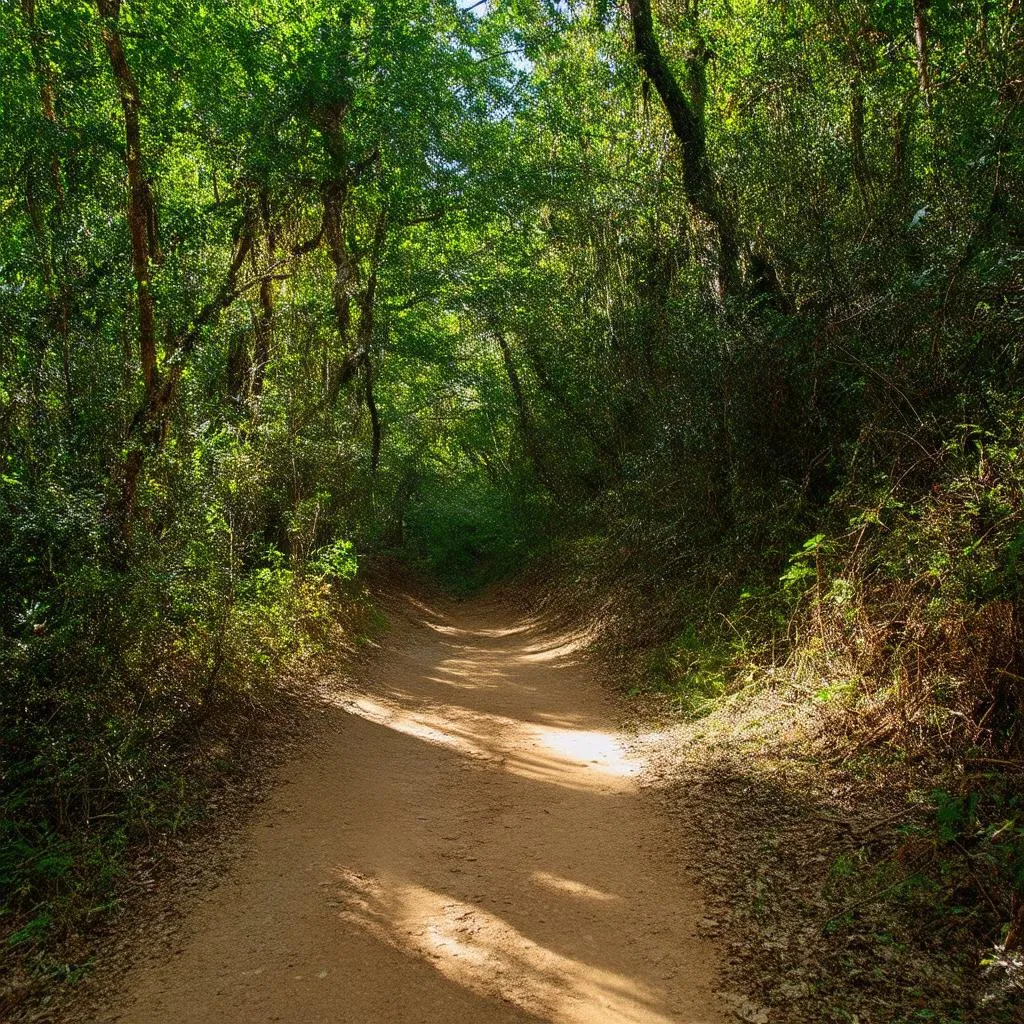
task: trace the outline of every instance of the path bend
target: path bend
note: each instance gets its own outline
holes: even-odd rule
[[[615,732],[612,704],[579,653],[580,642],[486,599],[457,604],[407,597],[392,599],[390,632],[358,682],[325,682],[326,737],[292,762],[241,839],[245,848],[235,867],[182,917],[173,949],[138,963],[119,981],[119,994],[101,1020],[123,1024],[360,1024],[544,1022],[551,1024],[717,1024],[724,1019],[715,1001],[715,951],[697,936],[700,902],[684,875],[670,824],[638,788],[637,770]]]

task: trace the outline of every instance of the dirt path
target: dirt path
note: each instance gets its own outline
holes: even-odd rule
[[[392,611],[393,629],[367,671],[373,682],[327,686],[329,724],[324,742],[292,763],[245,836],[247,851],[233,870],[182,919],[175,949],[138,964],[119,981],[120,996],[98,1020],[142,1024],[342,1024],[432,1024],[528,1021],[633,1024],[710,1024],[724,1019],[715,1001],[714,952],[695,934],[700,907],[677,862],[670,826],[637,790],[636,770],[615,737],[608,698],[577,658],[572,640],[543,631],[496,604],[428,605],[408,597]]]

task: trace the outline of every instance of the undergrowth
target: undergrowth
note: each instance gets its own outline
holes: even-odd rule
[[[586,593],[586,581],[597,579],[604,645],[631,664],[632,692],[661,694],[676,715],[694,722],[712,714],[727,732],[742,707],[757,707],[762,695],[789,708],[798,724],[775,736],[770,715],[754,731],[769,745],[780,743],[862,790],[865,804],[888,805],[886,828],[838,856],[821,892],[829,911],[825,941],[884,947],[900,930],[901,956],[946,957],[961,964],[977,998],[1024,987],[1024,716],[1024,649],[1021,631],[1022,551],[1024,547],[1024,452],[1019,411],[1007,404],[987,429],[964,424],[956,436],[930,447],[922,435],[914,464],[881,470],[878,439],[863,439],[850,454],[844,480],[818,509],[790,519],[787,537],[753,548],[750,536],[766,529],[749,518],[721,537],[717,546],[687,552],[671,570],[671,551],[684,546],[687,525],[652,526],[642,543],[624,527],[580,539],[562,550],[573,565],[567,589]],[[907,1020],[960,1019],[935,1014],[925,999]]]
[[[521,494],[495,487],[470,472],[456,482],[441,476],[426,479],[406,510],[402,542],[396,549],[403,561],[415,567],[455,596],[463,597],[478,591],[486,585],[510,576],[549,545],[544,527],[548,513],[544,499],[524,489]]]
[[[48,959],[48,950],[98,922],[119,901],[131,860],[138,851],[183,831],[206,813],[208,797],[232,775],[246,734],[281,704],[281,683],[298,668],[370,627],[366,602],[353,582],[357,564],[350,543],[339,540],[313,551],[299,570],[272,548],[246,573],[220,572],[217,565],[148,564],[138,571],[105,574],[89,564],[64,582],[65,604],[26,608],[18,628],[4,638],[0,794],[0,934],[9,952],[53,970],[72,970]]]

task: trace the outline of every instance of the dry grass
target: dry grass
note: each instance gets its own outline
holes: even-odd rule
[[[595,624],[595,642],[634,694],[631,715],[651,763],[651,788],[679,816],[695,873],[702,878],[715,908],[712,928],[729,942],[731,987],[746,993],[736,1012],[739,1019],[808,1022],[868,1020],[888,1024],[930,1020],[955,1024],[1021,1021],[1024,968],[1018,946],[1024,917],[1017,888],[1024,879],[1024,783],[1020,705],[1024,696],[1019,613],[1013,601],[937,601],[934,580],[880,580],[832,589],[820,567],[783,628],[761,644],[736,643],[713,663],[723,682],[719,695],[693,702],[679,692],[697,678],[701,652],[674,660],[658,686],[651,686],[652,647],[673,649],[672,631],[680,629],[678,600],[629,580],[608,580],[601,586],[537,584],[546,601]]]

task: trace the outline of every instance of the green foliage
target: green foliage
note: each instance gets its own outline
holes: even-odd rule
[[[544,543],[542,509],[537,501],[529,502],[488,485],[487,481],[471,478],[460,480],[439,478],[423,485],[407,511],[405,525],[405,540],[409,557],[456,594],[468,594],[485,584],[523,567],[530,557],[541,553]]]
[[[818,534],[805,542],[799,551],[790,557],[789,564],[786,570],[780,577],[780,582],[786,592],[799,594],[805,590],[808,581],[812,579],[817,580],[819,576],[819,570],[817,564],[825,539],[824,534]]]
[[[692,625],[670,643],[658,649],[651,659],[649,671],[657,686],[673,695],[681,713],[696,718],[708,712],[714,705],[714,700],[725,692],[731,683],[738,651],[723,638],[703,638]]]
[[[352,580],[356,575],[358,564],[352,542],[339,539],[316,550],[307,565],[307,571],[316,579],[337,585]]]
[[[177,786],[200,724],[221,713],[258,710],[282,668],[318,645],[362,558],[394,551],[464,593],[553,550],[586,588],[602,582],[645,603],[633,643],[659,650],[651,669],[691,715],[746,683],[751,663],[800,661],[821,706],[864,718],[858,728],[911,749],[941,743],[964,754],[1014,760],[1024,749],[1019,683],[1024,494],[1021,51],[1019,5],[931,4],[921,41],[910,2],[656,4],[655,33],[707,145],[704,201],[696,201],[669,118],[638,67],[627,10],[497,1],[468,10],[447,0],[207,0],[202,5],[125,3],[103,22],[93,3],[6,5],[0,42],[0,780],[8,926],[29,943],[72,889],[99,906],[121,853],[153,826],[178,828]],[[102,31],[117,33],[131,77],[110,56]]]

